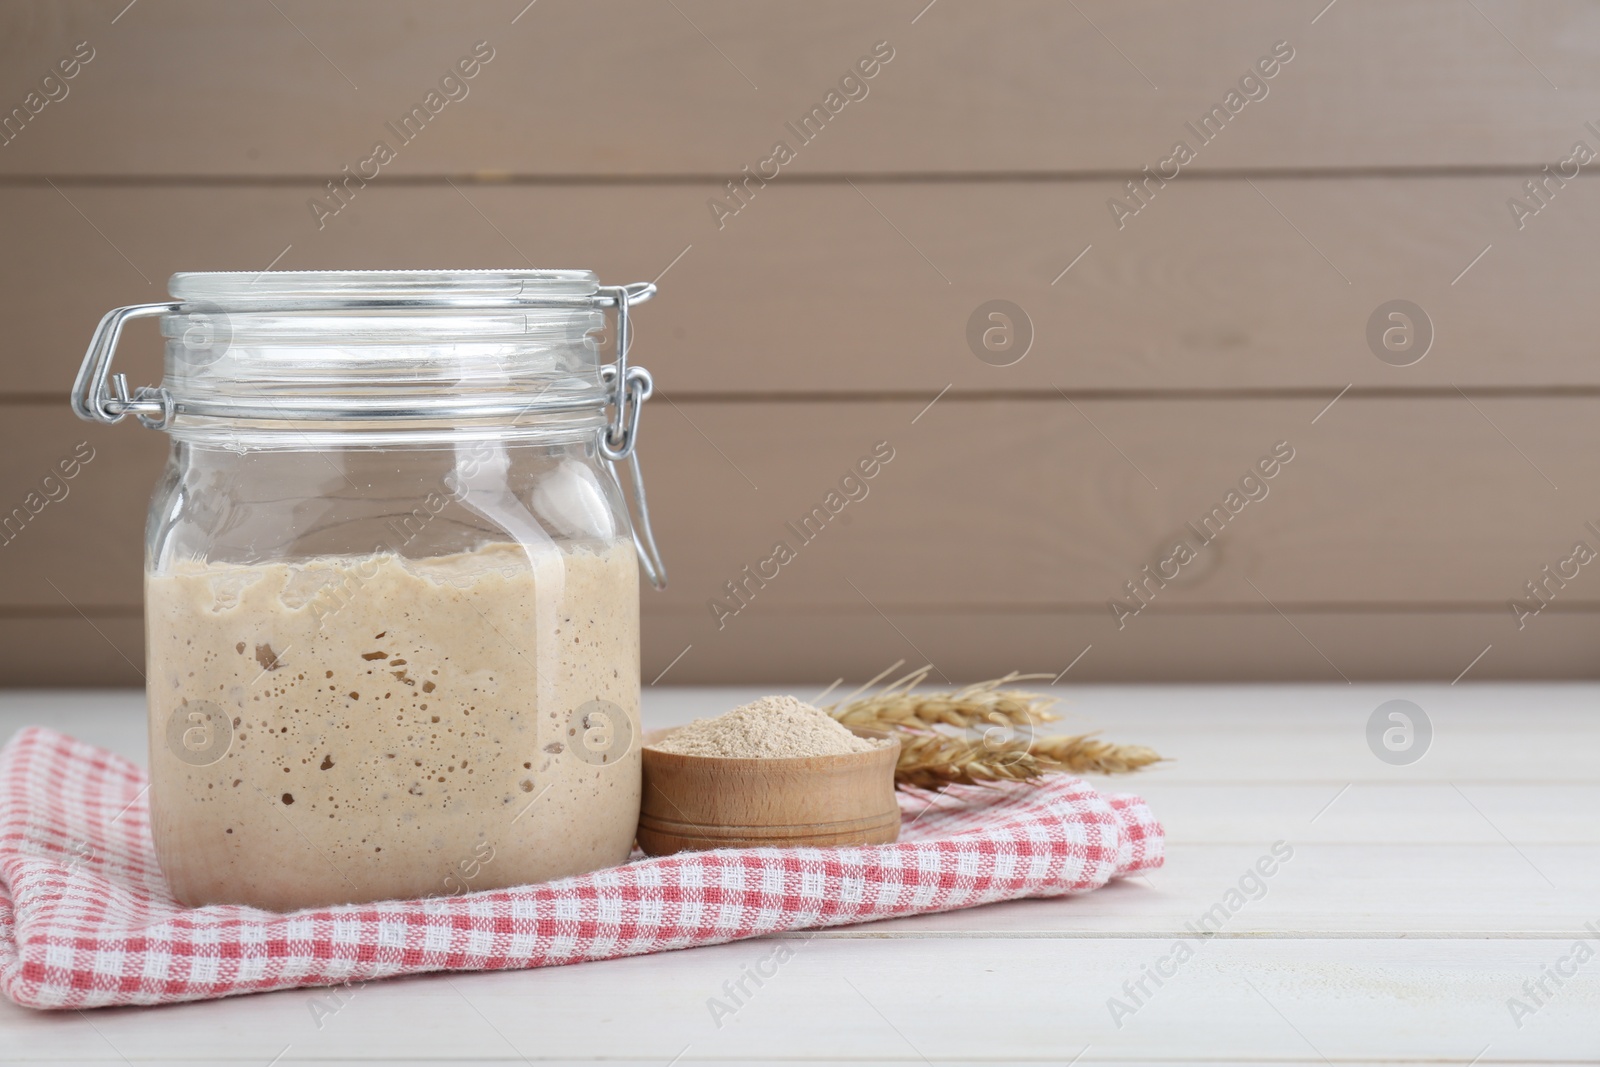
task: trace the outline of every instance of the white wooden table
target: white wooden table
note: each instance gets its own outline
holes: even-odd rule
[[[327,991],[298,990],[163,1008],[44,1015],[0,1002],[0,1063],[100,1064],[162,1062],[318,1064],[802,1062],[851,1063],[1600,1063],[1600,959],[1574,949],[1600,950],[1600,685],[1415,685],[1330,687],[1092,687],[1063,689],[1072,728],[1102,728],[1110,738],[1151,744],[1176,761],[1111,785],[1144,793],[1169,831],[1167,866],[1083,897],[1011,904],[804,935],[776,976],[719,1028],[706,1003],[772,945],[755,942],[537,971],[392,979],[351,992],[331,1015],[312,1007]],[[43,722],[143,761],[144,724],[138,693],[0,694],[0,733]],[[1430,716],[1434,734],[1427,755],[1406,767],[1387,764],[1370,751],[1365,726],[1377,706],[1396,697],[1413,701]],[[758,695],[753,690],[648,690],[646,727],[677,723]],[[1253,896],[1202,940],[1188,928],[1242,884]],[[1293,852],[1258,889],[1247,875],[1279,840]]]

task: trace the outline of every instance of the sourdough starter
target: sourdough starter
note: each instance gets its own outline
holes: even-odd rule
[[[388,554],[245,566],[186,563],[147,580],[152,831],[162,869],[176,897],[185,904],[240,903],[281,910],[338,903],[441,895],[552,879],[620,863],[630,851],[639,811],[637,565],[631,542],[596,551],[497,545],[454,556],[412,561]],[[216,750],[195,753],[172,741],[199,708],[217,718]],[[597,718],[582,709],[612,709]]]

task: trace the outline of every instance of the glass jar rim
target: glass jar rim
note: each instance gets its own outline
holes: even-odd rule
[[[560,307],[570,298],[573,306],[590,306],[600,288],[597,276],[589,270],[517,269],[477,269],[469,270],[354,270],[177,272],[169,278],[169,294],[185,303],[231,309],[293,310],[298,308],[381,307],[504,307],[531,304]]]
[[[249,419],[347,420],[353,423],[496,419],[602,408],[614,395],[601,369],[595,333],[604,323],[604,308],[624,300],[647,299],[652,286],[603,288],[591,270],[350,270],[178,273],[168,283],[175,302],[162,317],[162,332],[168,337],[166,371],[160,392],[171,405],[172,422]]]
[[[486,419],[610,406],[616,411],[606,434],[613,449],[623,451],[638,413],[626,396],[650,391],[648,372],[627,366],[629,306],[654,295],[654,282],[605,287],[587,270],[335,271],[189,272],[171,276],[174,302],[117,308],[102,318],[73,387],[73,408],[82,418],[113,423],[130,412],[157,429],[193,419],[293,419],[404,422],[419,419]],[[168,342],[164,383],[132,391],[110,368],[123,324],[133,318],[159,316]],[[601,368],[595,330],[604,325],[607,308],[616,311],[615,364]]]

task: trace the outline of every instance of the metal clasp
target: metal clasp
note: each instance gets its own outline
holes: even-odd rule
[[[638,515],[633,534],[636,551],[647,577],[656,589],[665,589],[667,580],[664,562],[653,536],[641,467],[636,449],[639,421],[643,403],[653,395],[653,379],[643,367],[629,367],[627,361],[631,338],[629,304],[647,301],[656,291],[655,283],[636,283],[625,286],[600,288],[603,306],[614,306],[616,313],[616,362],[602,368],[602,381],[613,389],[614,416],[601,438],[600,453],[610,462],[615,473],[617,464],[625,460],[629,463],[635,505]]]
[[[95,331],[73,386],[71,398],[73,412],[85,420],[114,424],[131,412],[147,426],[161,429],[172,415],[171,398],[163,388],[141,387],[130,396],[125,374],[111,375],[111,366],[124,324],[131,319],[152,317],[178,310],[183,306],[178,303],[152,303],[114,309],[102,318]]]
[[[617,461],[627,458],[632,450],[637,430],[640,406],[654,392],[650,375],[642,368],[629,369],[627,361],[631,342],[630,304],[648,301],[657,290],[653,283],[635,283],[627,286],[603,287],[599,290],[601,307],[614,306],[616,315],[616,363],[602,368],[602,380],[613,389],[614,418],[603,439],[602,452],[608,460]]]

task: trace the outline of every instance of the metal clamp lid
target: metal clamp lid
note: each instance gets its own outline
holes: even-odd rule
[[[628,367],[627,360],[631,339],[629,305],[647,300],[657,291],[654,283],[635,283],[627,286],[602,287],[599,291],[602,296],[609,294],[617,312],[616,363],[602,368],[602,380],[614,388],[614,416],[601,438],[600,453],[613,465],[625,459],[629,463],[638,521],[633,527],[633,537],[637,553],[647,577],[656,589],[665,589],[667,579],[664,563],[653,536],[642,472],[636,446],[640,414],[643,404],[653,395],[653,379],[645,367]]]
[[[591,298],[541,297],[525,294],[503,299],[443,297],[429,306],[471,308],[499,307],[614,308],[617,322],[616,361],[601,368],[601,382],[608,387],[611,414],[598,449],[615,472],[619,462],[629,463],[638,522],[633,527],[633,541],[646,576],[657,590],[666,588],[666,568],[654,539],[636,445],[642,404],[653,394],[653,380],[646,368],[627,365],[631,341],[630,306],[650,299],[657,292],[654,282],[599,287]],[[130,391],[125,373],[112,373],[112,364],[124,325],[130,320],[183,312],[188,305],[178,301],[127,306],[115,309],[103,316],[91,339],[71,392],[72,411],[83,420],[114,424],[130,413],[148,428],[163,429],[185,408],[164,387],[144,386]],[[327,299],[306,304],[318,310],[364,310],[417,306],[414,301],[371,299]]]
[[[167,302],[129,306],[115,309],[103,316],[94,333],[74,383],[71,396],[72,410],[82,419],[110,424],[118,422],[127,414],[134,414],[149,427],[160,428],[170,419],[172,412],[170,398],[160,388],[140,387],[137,394],[130,396],[125,373],[111,374],[112,360],[125,323],[130,320],[180,311],[184,304]]]

